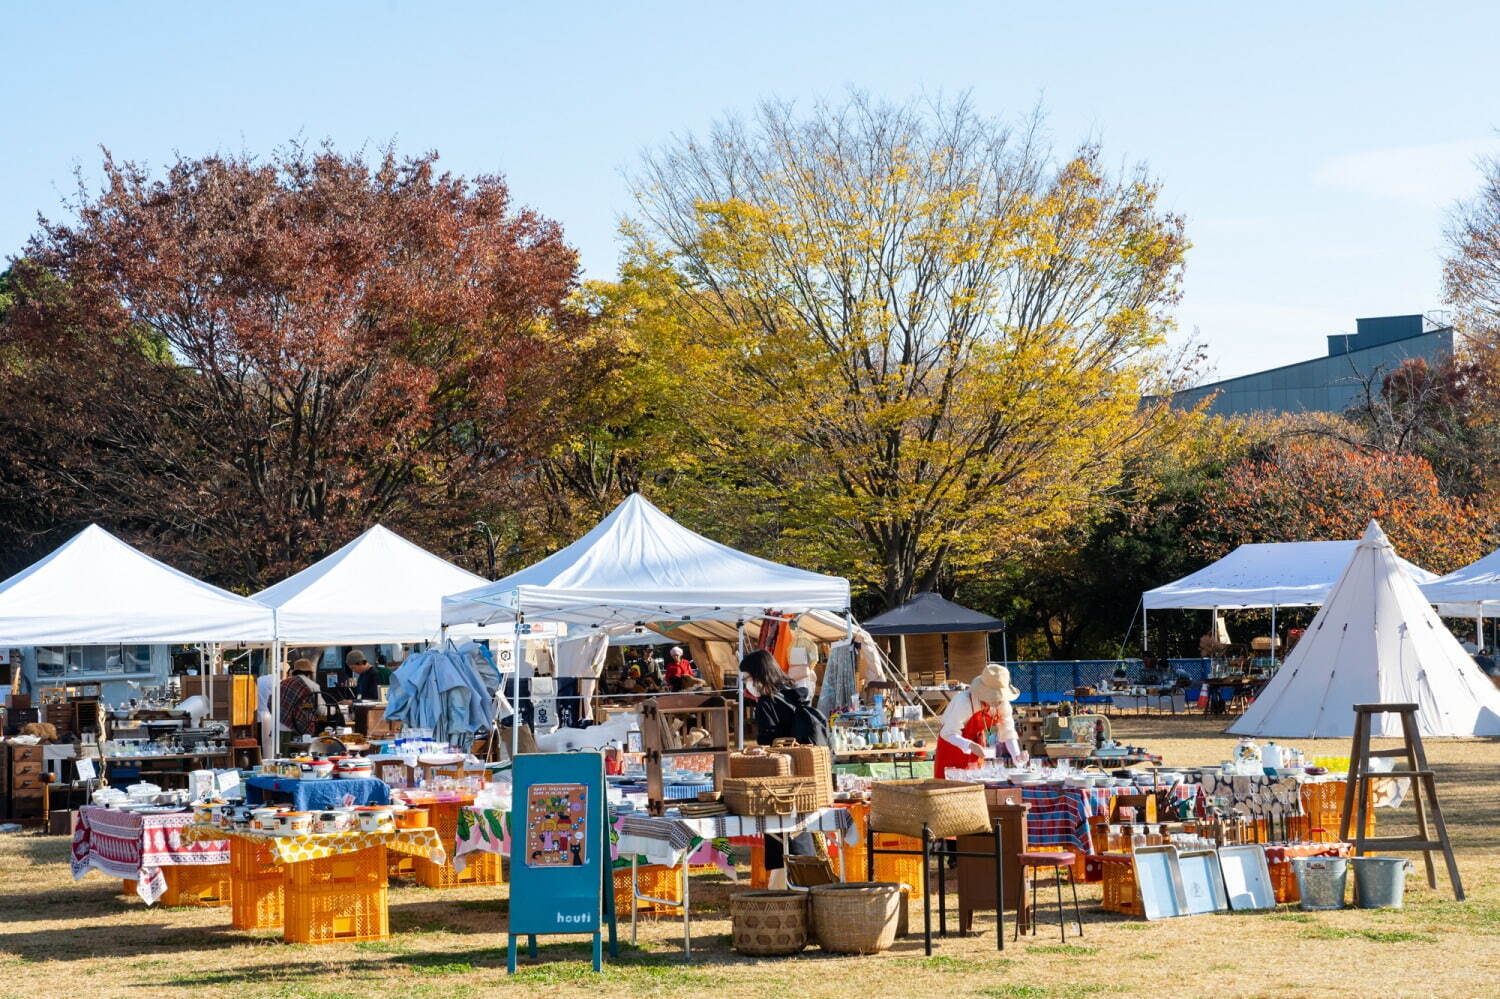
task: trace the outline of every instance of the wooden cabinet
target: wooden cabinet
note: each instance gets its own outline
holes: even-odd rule
[[[1001,829],[1001,847],[1004,859],[1004,883],[1005,905],[1024,926],[1026,922],[1026,896],[1021,890],[1022,882],[1018,855],[1028,849],[1026,818],[1029,808],[1024,804],[997,804],[993,802],[989,806],[991,821]],[[993,911],[995,907],[995,864],[990,858],[960,856],[958,860],[959,921],[961,933],[970,931],[975,911]],[[958,850],[962,853],[993,853],[994,839],[990,834],[958,837]]]
[[[179,679],[183,698],[200,695],[208,697],[208,687],[213,688],[210,700],[210,718],[226,722],[232,726],[247,726],[256,724],[257,693],[255,676],[233,674],[229,675],[218,675],[208,678],[197,676],[184,676]]]
[[[5,768],[8,772],[6,782],[6,800],[8,816],[13,819],[29,819],[42,817],[44,812],[45,786],[45,772],[43,760],[43,746],[9,745]]]

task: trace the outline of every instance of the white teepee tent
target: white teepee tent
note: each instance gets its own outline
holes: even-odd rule
[[[1296,738],[1352,737],[1355,703],[1413,702],[1419,705],[1417,719],[1422,736],[1500,736],[1500,690],[1496,689],[1443,624],[1404,567],[1378,524],[1372,520],[1349,562],[1305,634],[1276,675],[1246,711],[1228,730],[1231,734]],[[1400,736],[1398,716],[1377,714],[1373,736]]]

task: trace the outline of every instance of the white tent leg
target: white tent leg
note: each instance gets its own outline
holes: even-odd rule
[[[743,751],[744,745],[745,690],[743,670],[737,665],[737,748]],[[745,654],[745,632],[744,621],[740,620],[738,624],[738,653],[742,665]]]
[[[1476,618],[1476,645],[1479,649],[1483,647],[1483,616],[1481,607],[1480,613]]]
[[[1277,607],[1274,603],[1271,608],[1270,643],[1269,647],[1270,655],[1273,665],[1275,664],[1277,652],[1277,630],[1276,625]]]
[[[1142,644],[1143,652],[1149,651],[1149,612],[1142,606],[1142,613],[1143,631]]]
[[[524,615],[520,609],[518,601],[513,640],[512,666],[513,672],[512,725],[511,762],[514,774],[515,759],[519,756],[519,730],[522,723],[519,683],[521,669],[522,649],[522,627],[524,623]]]
[[[271,715],[268,727],[270,732],[264,736],[263,741],[267,744],[264,750],[267,758],[278,758],[279,746],[281,695],[281,669],[282,649],[279,637],[272,641],[271,652],[270,672],[273,679],[271,706]]]

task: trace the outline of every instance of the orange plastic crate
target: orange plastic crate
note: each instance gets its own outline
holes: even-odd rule
[[[451,855],[456,847],[458,815],[462,804],[454,802],[427,804],[430,825],[436,830],[444,848],[449,854],[449,860],[443,864],[435,864],[424,858],[412,858],[411,868],[418,884],[432,888],[449,888],[457,886],[483,886],[504,884],[504,872],[502,859],[497,853],[477,852],[466,855],[466,868],[460,873],[453,868]]]
[[[1304,815],[1290,818],[1288,825],[1289,835],[1294,840],[1318,842],[1336,842],[1339,836],[1346,785],[1343,781],[1303,784],[1301,791],[1301,804]],[[1373,805],[1373,788],[1370,792],[1370,805],[1367,809],[1366,836],[1371,838],[1375,834],[1376,814]]]
[[[880,882],[904,883],[911,886],[910,899],[923,898],[924,886],[920,839],[899,834],[879,833],[875,837],[877,850],[902,850],[919,851],[916,855],[876,855],[875,860],[875,881]],[[868,856],[866,848],[869,808],[865,802],[849,806],[858,834],[858,842],[851,846],[833,834],[829,834],[830,846],[845,852],[844,875],[848,882],[862,882],[867,880]],[[834,854],[832,863],[836,874],[840,868],[838,856]],[[754,857],[752,857],[752,878],[754,875]],[[761,859],[763,871],[763,853]]]
[[[285,894],[284,939],[288,942],[315,944],[377,940],[389,938],[389,921],[387,888],[383,880],[373,887],[344,886],[297,890],[289,886]]]
[[[663,865],[639,865],[636,870],[636,884],[638,892],[660,899],[668,899],[680,902],[682,898],[682,867],[669,868]],[[628,916],[631,910],[631,871],[629,867],[616,868],[613,873],[616,914]],[[639,913],[654,914],[681,914],[681,906],[642,901],[637,902]]]
[[[233,883],[231,910],[231,926],[236,929],[251,930],[281,929],[284,921],[284,898],[285,870],[266,845],[236,837],[230,837],[231,870]]]
[[[161,868],[167,886],[161,900],[163,905],[169,907],[213,907],[230,906],[232,887],[230,863],[207,865],[171,865]]]
[[[387,852],[385,846],[377,846],[351,853],[339,854],[323,859],[304,861],[288,865],[287,884],[289,889],[301,891],[353,888],[359,889],[385,885],[388,877],[386,860]]]

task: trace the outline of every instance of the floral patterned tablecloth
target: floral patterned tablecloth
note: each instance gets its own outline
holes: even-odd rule
[[[161,868],[166,866],[228,864],[230,847],[220,830],[214,837],[192,838],[185,834],[194,819],[187,810],[161,814],[152,814],[85,805],[80,809],[72,846],[71,870],[76,881],[92,870],[99,870],[108,876],[136,882],[136,893],[149,905],[155,903],[167,889]]]
[[[628,816],[618,815],[611,823],[611,852],[614,868],[630,868],[632,855],[641,863],[659,863],[675,866],[685,859],[689,866],[714,865],[732,880],[736,879],[735,854],[728,837],[688,828],[679,829],[675,840],[665,839],[653,844],[642,843],[638,836],[626,834],[622,851],[622,824]],[[466,855],[477,852],[487,852],[510,856],[509,812],[469,806],[460,811],[453,862],[454,870],[461,872],[467,864]]]
[[[230,836],[268,845],[279,863],[296,863],[356,852],[381,845],[399,853],[426,859],[437,865],[446,862],[447,853],[437,830],[429,827],[402,829],[391,832],[367,832],[355,830],[333,833],[315,833],[279,836],[252,830],[225,830],[216,826],[196,824],[188,828],[185,835],[193,837]]]

